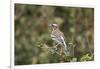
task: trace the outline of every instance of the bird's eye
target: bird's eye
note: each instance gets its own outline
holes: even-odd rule
[[[57,28],[57,26],[54,26],[54,28]]]

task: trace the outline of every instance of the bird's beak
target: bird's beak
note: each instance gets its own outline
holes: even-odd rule
[[[50,23],[49,28],[52,29],[52,25]]]

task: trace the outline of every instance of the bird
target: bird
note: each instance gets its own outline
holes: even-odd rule
[[[57,24],[52,24],[48,25],[51,27],[51,37],[54,42],[58,44],[55,46],[61,45],[63,48],[65,55],[67,51],[67,46],[65,40],[65,38],[63,32],[61,32]]]

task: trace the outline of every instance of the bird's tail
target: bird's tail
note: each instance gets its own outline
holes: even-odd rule
[[[64,43],[64,52],[67,52],[67,46],[65,42]]]
[[[66,49],[68,49],[64,39],[62,36],[61,38],[63,42],[64,51],[64,55],[65,53],[66,55],[68,50]]]

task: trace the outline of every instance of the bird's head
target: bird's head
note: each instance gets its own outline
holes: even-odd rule
[[[49,25],[52,30],[54,30],[58,29],[58,25],[56,24],[51,24]]]

